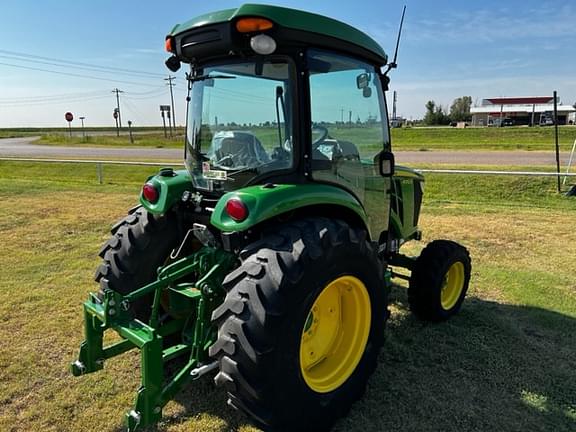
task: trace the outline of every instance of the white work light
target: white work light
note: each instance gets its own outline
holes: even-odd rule
[[[257,53],[262,55],[266,55],[271,54],[275,51],[277,46],[275,40],[271,37],[267,35],[263,34],[258,35],[254,36],[250,39],[250,45],[253,50]]]

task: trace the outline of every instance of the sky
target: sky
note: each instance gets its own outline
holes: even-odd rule
[[[120,99],[123,124],[130,120],[135,125],[161,125],[159,105],[171,101],[165,79],[169,72],[165,66],[164,37],[175,24],[214,10],[236,7],[243,2],[228,0],[212,0],[208,2],[172,0],[168,2],[140,0],[60,1],[4,0],[0,12],[0,127],[34,127],[67,126],[63,113],[70,111],[76,116],[72,126],[79,126],[78,118],[83,115],[87,126],[114,126],[112,113],[116,103],[114,88],[121,89]],[[485,0],[481,2],[429,0],[329,0],[325,1],[277,0],[274,4],[322,14],[345,22],[370,34],[392,57],[402,6],[408,5],[398,59],[398,69],[392,72],[391,92],[387,95],[390,104],[393,89],[398,93],[397,114],[410,119],[420,119],[425,113],[424,105],[429,99],[447,108],[455,98],[466,95],[479,104],[483,98],[499,96],[549,96],[556,89],[563,104],[576,104],[576,2],[520,0],[503,1]],[[184,67],[175,74],[176,124],[184,124],[185,102]],[[101,66],[97,72],[86,64]]]

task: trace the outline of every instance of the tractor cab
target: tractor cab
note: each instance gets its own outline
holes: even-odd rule
[[[380,153],[389,150],[390,142],[381,68],[387,63],[387,57],[378,44],[363,33],[343,23],[324,17],[304,12],[271,6],[245,5],[241,7],[200,17],[175,27],[167,38],[167,49],[174,54],[166,63],[174,71],[182,62],[190,64],[189,83],[190,90],[186,136],[186,165],[195,188],[204,193],[220,195],[252,185],[271,183],[299,184],[313,182],[335,184],[349,192],[360,202],[365,202],[368,179],[379,174],[376,165]]]

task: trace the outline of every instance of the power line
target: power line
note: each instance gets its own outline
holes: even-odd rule
[[[81,97],[63,99],[53,100],[42,100],[36,101],[30,100],[19,102],[0,102],[0,107],[7,107],[5,106],[14,107],[21,107],[43,105],[57,105],[76,102],[82,102],[108,98],[108,95],[102,95],[104,96]]]
[[[24,69],[57,74],[61,75],[98,80],[109,82],[114,82],[128,84],[144,86],[151,87],[157,87],[150,84],[145,83],[122,80],[85,75],[71,73],[51,70],[26,66],[11,64],[0,62],[0,65],[14,67]]]
[[[10,56],[0,55],[0,58],[16,61],[25,62],[29,62],[35,64],[40,64],[52,66],[60,68],[86,70],[86,71],[97,72],[102,74],[125,75],[139,78],[144,79],[156,79],[156,77],[138,75],[131,73],[123,72],[119,72],[112,70],[102,70],[88,67],[78,66],[74,66],[45,61],[33,59],[19,58],[14,56]]]
[[[141,124],[145,123],[143,121],[144,117],[142,114],[134,104],[126,99],[126,96],[123,100],[125,108],[127,108],[136,118],[140,124]]]
[[[21,102],[31,101],[48,100],[64,99],[66,100],[70,98],[87,97],[104,94],[104,90],[99,90],[97,91],[83,92],[73,93],[53,94],[49,95],[27,96],[23,96],[7,98],[0,98],[0,103]]]
[[[109,92],[106,90],[94,90],[96,91],[83,92],[67,93],[31,96],[23,96],[4,98],[0,98],[0,104],[5,103],[36,102],[37,101],[63,100],[65,101],[70,99],[102,95],[102,97]],[[157,95],[163,94],[167,91],[164,86],[158,86],[157,88],[143,92],[130,92],[129,95],[136,95],[139,97],[131,97],[131,99],[147,99],[153,97],[157,97]],[[153,95],[148,97],[140,97],[138,96]]]
[[[163,77],[163,74],[129,69],[113,67],[111,66],[104,66],[93,64],[59,59],[51,57],[40,56],[36,55],[0,49],[0,53],[6,54],[23,58],[43,60],[60,63],[68,65],[77,66],[88,68],[127,73],[132,74],[143,75],[147,75],[153,77]]]
[[[131,95],[142,96],[148,95],[154,93],[161,91],[165,92],[165,87],[161,85],[160,85],[155,88],[157,89],[148,90],[144,92],[130,92]]]
[[[147,96],[138,97],[134,97],[125,95],[123,100],[129,99],[135,101],[141,100],[145,100],[157,98],[160,96],[163,96],[166,92],[165,88],[160,91],[155,91],[154,93]]]

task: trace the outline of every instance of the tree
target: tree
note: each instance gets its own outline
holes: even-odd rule
[[[434,124],[435,103],[434,101],[428,101],[425,106],[426,108],[426,113],[424,119],[424,123],[429,125]]]
[[[472,102],[471,96],[464,96],[458,98],[454,100],[450,108],[450,117],[452,121],[470,121],[471,119],[470,109]]]
[[[424,119],[424,123],[428,125],[442,125],[450,123],[450,117],[446,115],[444,108],[433,101],[428,101],[425,106],[426,108],[426,113]]]

